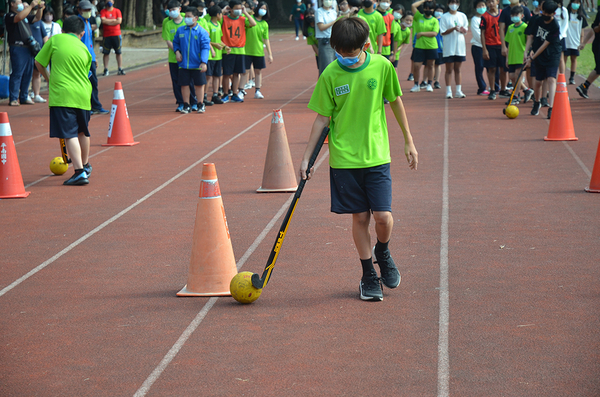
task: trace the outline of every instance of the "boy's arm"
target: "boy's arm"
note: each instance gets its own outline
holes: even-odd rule
[[[264,40],[264,42],[266,46],[268,56],[269,60],[269,63],[271,63],[273,62],[273,58],[271,48],[269,39],[268,38]]]
[[[501,42],[501,50],[502,56],[507,56],[507,50],[505,38],[506,25],[504,22],[500,22],[499,25],[499,31]]]
[[[243,9],[244,16],[245,15],[248,20],[250,28],[251,27],[256,26],[256,24],[257,24],[255,20],[245,7]]]
[[[37,69],[47,82],[51,81],[50,80],[50,76],[46,68],[41,65],[36,59],[35,61],[35,65]]]
[[[318,142],[322,132],[324,128],[329,126],[330,121],[329,117],[317,114],[315,121],[314,121],[309,139],[301,164],[299,172],[301,179],[310,179],[314,172],[314,166],[310,171],[308,175],[307,174],[308,163],[311,156]]]
[[[404,152],[408,162],[410,170],[411,169],[417,170],[418,160],[418,153],[414,145],[412,135],[411,135],[405,110],[401,98],[397,96],[396,101],[390,102],[390,106],[401,129],[403,133],[405,144]]]
[[[484,60],[489,60],[489,53],[487,49],[486,42],[486,28],[487,26],[482,23],[482,25],[480,25],[482,50],[482,56]],[[482,21],[483,23],[483,19],[482,17]]]
[[[426,1],[424,0],[420,0],[412,4],[411,8],[413,13],[413,15],[417,15],[416,14],[418,10],[418,7]]]
[[[417,35],[417,39],[424,36],[425,37],[435,37],[437,36],[437,32],[431,31],[429,32],[418,32]]]
[[[546,48],[550,45],[550,42],[546,40],[534,54],[529,56],[526,63],[526,67],[530,67],[532,61],[536,58],[543,52],[547,49]]]
[[[377,42],[378,54],[380,54],[382,53],[383,39],[383,35],[378,35],[377,38]]]

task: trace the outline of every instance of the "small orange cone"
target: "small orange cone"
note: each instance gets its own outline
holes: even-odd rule
[[[182,290],[178,292],[176,296],[230,296],[230,282],[237,273],[237,269],[226,219],[214,163],[205,163],[203,166],[199,200],[197,208],[193,239],[193,244],[187,284]]]
[[[271,127],[263,175],[262,185],[256,192],[295,192],[297,189],[297,182],[284,124],[281,109],[273,111]]]
[[[565,75],[560,73],[558,77],[556,90],[549,128],[548,135],[543,139],[546,141],[575,141],[579,139],[575,135],[572,116],[566,82]]]
[[[597,151],[593,170],[590,182],[589,187],[585,188],[585,191],[595,193],[600,193],[600,140]]]
[[[31,193],[25,191],[15,146],[9,121],[7,112],[0,112],[0,198],[26,198]]]
[[[115,84],[113,100],[111,108],[110,121],[108,131],[108,136],[107,143],[101,146],[131,146],[139,144],[139,142],[134,142],[133,139],[131,127],[121,82],[116,82]]]

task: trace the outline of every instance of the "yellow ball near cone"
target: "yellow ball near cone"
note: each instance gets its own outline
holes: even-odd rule
[[[230,286],[230,291],[234,299],[239,302],[245,304],[252,303],[258,299],[261,295],[262,289],[258,289],[254,287],[251,281],[251,278],[253,274],[252,272],[241,272],[236,275],[231,281]]]
[[[518,117],[519,113],[519,108],[513,105],[509,105],[506,109],[505,112],[506,116],[510,119],[514,119]]]
[[[68,164],[64,163],[63,158],[61,157],[56,157],[51,161],[50,165],[50,169],[53,174],[58,175],[63,175],[68,169]]]

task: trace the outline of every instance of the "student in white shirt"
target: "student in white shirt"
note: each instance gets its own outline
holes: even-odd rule
[[[446,98],[452,99],[452,86],[451,81],[452,73],[454,73],[456,87],[455,90],[455,97],[460,98],[464,98],[467,96],[462,92],[461,81],[461,69],[462,63],[466,61],[466,48],[465,35],[468,31],[468,20],[465,14],[458,11],[460,3],[459,0],[449,0],[449,11],[443,14],[440,20],[440,32],[443,37],[443,59],[445,67]]]
[[[475,76],[478,86],[477,95],[482,96],[490,95],[484,78],[484,71],[483,52],[481,40],[481,32],[480,27],[481,19],[481,15],[486,12],[487,8],[484,0],[478,0],[475,4],[475,14],[471,19],[472,38],[470,42],[471,46],[471,53],[473,58],[475,69]]]

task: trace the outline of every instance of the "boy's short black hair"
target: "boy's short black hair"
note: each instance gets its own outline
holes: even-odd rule
[[[190,3],[190,6],[198,8],[199,7],[205,8],[206,7],[204,2],[201,0],[195,0]]]
[[[49,5],[48,5],[44,8],[43,12],[43,16],[44,16],[48,14],[54,15],[54,11],[52,7]]]
[[[348,0],[348,4],[350,8],[355,7],[359,9],[362,8],[362,1],[360,0]]]
[[[547,13],[548,14],[554,14],[556,10],[557,8],[558,10],[558,4],[555,2],[551,0],[547,1],[545,1],[542,8],[543,12]]]
[[[184,12],[187,13],[193,13],[191,14],[195,17],[199,17],[199,10],[197,9],[198,8],[193,6],[189,6],[185,8]]]
[[[232,10],[235,6],[242,5],[241,1],[237,0],[230,0],[229,3],[230,10],[231,8]]]
[[[72,7],[68,7],[63,10],[63,20],[66,17],[70,16],[74,16],[75,14],[75,12],[73,8]]]
[[[413,16],[414,18],[414,13],[413,15],[412,11],[409,10],[404,13],[403,14],[401,19],[404,19],[409,16]]]
[[[208,13],[210,17],[215,17],[219,14],[222,13],[222,9],[218,5],[214,5],[208,9]]]
[[[226,1],[222,1],[217,4],[222,10],[230,4]]]
[[[484,3],[485,6],[486,2],[485,0],[475,0],[473,4],[473,9],[476,9],[478,4],[480,3]]]
[[[445,5],[439,3],[437,4],[436,4],[434,8],[432,9],[435,10],[441,9],[444,14],[447,10]]]
[[[404,14],[405,10],[405,9],[403,5],[399,3],[397,3],[393,5],[392,10],[395,11],[402,11]]]
[[[363,47],[369,37],[369,26],[363,19],[356,17],[339,19],[332,27],[330,42],[331,47],[338,52],[343,52],[347,53]]]
[[[429,0],[423,3],[423,9],[427,9],[434,10],[436,9],[436,3],[433,1]]]
[[[73,15],[68,17],[69,18],[64,19],[62,29],[63,33],[72,33],[78,35],[84,31],[85,27],[84,23],[82,19],[78,17]]]
[[[522,6],[515,6],[511,8],[511,15],[514,16],[525,13],[524,12],[524,10]]]
[[[179,1],[175,0],[170,0],[167,5],[167,8],[170,9],[175,8],[179,8],[181,7],[181,3]]]
[[[256,6],[254,10],[254,14],[257,15],[259,10],[260,10],[263,5],[267,7],[266,9],[267,13],[261,18],[264,20],[268,20],[270,16],[269,7],[266,1],[259,1]]]

